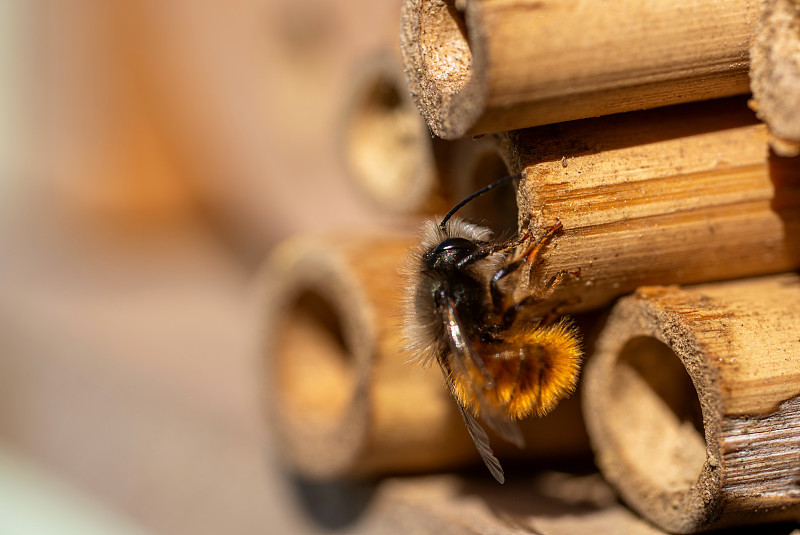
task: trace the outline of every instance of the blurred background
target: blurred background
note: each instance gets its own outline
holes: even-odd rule
[[[0,399],[0,533],[139,533],[192,534],[297,532],[289,497],[281,486],[263,413],[257,325],[253,311],[254,281],[268,249],[280,239],[297,232],[395,223],[391,217],[361,196],[348,177],[340,155],[343,117],[353,90],[354,75],[378,51],[397,48],[400,0],[242,0],[216,1],[2,0],[0,4]]]

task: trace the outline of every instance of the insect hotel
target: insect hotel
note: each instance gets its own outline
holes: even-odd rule
[[[286,471],[307,499],[298,506],[326,526],[352,533],[468,533],[615,534],[696,533],[725,528],[770,524],[775,533],[791,533],[800,518],[800,265],[800,8],[792,0],[640,2],[461,0],[404,0],[399,42],[363,64],[342,129],[341,152],[363,200],[404,215],[401,226],[295,236],[271,251],[261,290],[269,409]]]

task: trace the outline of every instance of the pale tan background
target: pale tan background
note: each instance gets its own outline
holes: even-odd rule
[[[278,475],[262,410],[257,331],[252,306],[254,272],[272,244],[293,232],[391,223],[352,188],[337,152],[342,116],[357,67],[378,50],[396,45],[400,1],[272,0],[194,1],[14,0],[0,4],[0,409],[0,449],[22,458],[127,522],[151,533],[189,534],[294,533],[297,509]]]

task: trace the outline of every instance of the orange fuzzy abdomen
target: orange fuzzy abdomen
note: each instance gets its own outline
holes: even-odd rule
[[[476,365],[468,365],[470,378],[453,377],[458,397],[462,403],[477,415],[479,411],[476,395],[466,382],[471,380],[475,388],[481,391],[485,401],[498,408],[511,419],[521,419],[535,413],[540,416],[547,413],[574,390],[577,382],[582,354],[578,335],[568,323],[561,322],[552,326],[540,328],[515,328],[507,332],[502,343],[482,343],[475,348],[485,366],[485,372],[481,372]]]

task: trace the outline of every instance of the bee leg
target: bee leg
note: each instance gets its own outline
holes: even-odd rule
[[[503,303],[503,293],[499,286],[499,281],[512,273],[525,263],[525,259],[523,258],[503,267],[496,271],[490,282],[490,292],[493,306],[495,311],[500,311]]]
[[[580,268],[569,270],[561,270],[551,277],[548,282],[537,294],[540,300],[544,300],[550,297],[553,293],[563,282],[567,276],[575,277],[576,278],[580,276]]]
[[[524,264],[538,257],[545,243],[549,241],[555,234],[562,230],[563,226],[559,219],[550,227],[529,246],[520,259],[505,266],[495,273],[490,283],[490,291],[495,311],[499,311],[502,306],[502,300],[503,296],[498,282],[515,271]],[[530,237],[530,233],[526,233],[524,237]]]
[[[466,257],[459,261],[457,267],[461,268],[492,255],[514,249],[526,241],[532,236],[527,231],[522,237],[504,242],[504,243],[489,245],[485,245]]]
[[[563,226],[560,220],[557,219],[555,223],[550,227],[540,236],[535,241],[524,254],[525,261],[528,262],[538,257],[545,243],[549,242],[553,236],[562,230]]]
[[[527,307],[535,305],[549,298],[562,283],[567,276],[579,277],[580,273],[580,268],[572,270],[562,270],[555,274],[541,290],[522,299],[522,300],[508,308],[503,314],[502,323],[506,329],[514,322],[519,311]],[[548,325],[555,321],[560,315],[560,308],[570,302],[561,302],[551,309],[544,317],[541,322],[542,325]]]
[[[581,301],[580,297],[575,297],[575,298],[563,301],[559,303],[550,310],[543,318],[541,322],[541,325],[545,326],[553,324],[557,319],[563,315],[565,306],[574,305],[580,303]]]
[[[510,307],[503,313],[502,320],[503,327],[507,329],[513,324],[520,310],[538,303],[539,299],[534,295],[529,295]]]
[[[516,248],[526,241],[531,238],[531,232],[526,232],[520,237],[516,239],[510,239],[503,243],[499,244],[495,244],[491,249],[490,255],[511,250]]]

